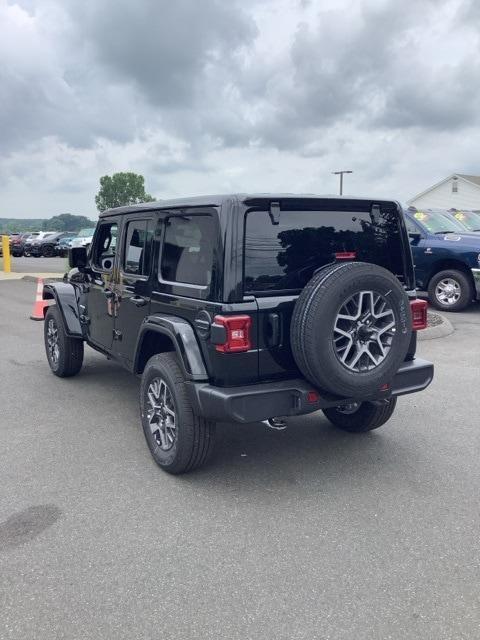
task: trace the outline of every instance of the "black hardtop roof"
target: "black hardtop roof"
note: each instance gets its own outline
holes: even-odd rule
[[[266,193],[235,193],[231,194],[209,195],[181,198],[162,200],[119,207],[106,210],[100,214],[100,217],[164,209],[187,207],[212,207],[221,206],[224,202],[235,201],[248,204],[260,201],[308,200],[315,200],[319,199],[323,200],[352,201],[373,202],[377,203],[384,202],[397,203],[396,199],[380,198],[371,198],[330,194],[322,194]]]

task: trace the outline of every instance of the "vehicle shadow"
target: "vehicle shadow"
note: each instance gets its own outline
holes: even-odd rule
[[[181,478],[182,483],[203,487],[207,491],[214,487],[245,495],[273,492],[277,494],[286,493],[303,494],[318,491],[328,486],[335,487],[371,485],[373,477],[377,477],[379,482],[384,482],[387,476],[414,479],[418,467],[416,450],[408,445],[408,440],[400,439],[394,429],[394,421],[377,431],[363,434],[345,433],[332,426],[320,412],[306,416],[290,419],[286,431],[274,431],[261,424],[238,425],[222,424],[218,427],[215,453],[209,465]]]
[[[234,423],[218,423],[215,450],[211,460],[206,466],[182,476],[167,476],[154,464],[146,447],[140,446],[139,451],[143,461],[152,461],[143,471],[147,484],[155,485],[162,480],[190,490],[201,488],[209,495],[212,490],[218,495],[236,493],[247,496],[253,493],[269,493],[318,491],[320,486],[372,483],[372,476],[415,476],[419,454],[395,426],[401,418],[395,415],[389,423],[378,430],[362,434],[346,433],[332,426],[321,411],[313,414],[287,419],[287,429],[281,431],[273,430],[261,423],[242,424]],[[127,431],[124,436],[143,446],[143,435],[138,418],[138,392],[140,380],[114,363],[93,354],[80,374],[83,389],[93,401],[104,399],[105,387],[116,392],[110,403],[115,406],[115,397],[121,396],[123,409],[121,421]]]

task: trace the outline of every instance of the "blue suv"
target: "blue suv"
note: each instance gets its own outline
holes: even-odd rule
[[[430,303],[438,309],[445,311],[459,311],[467,307],[472,301],[480,299],[480,234],[469,231],[462,223],[449,214],[433,210],[421,210],[411,207],[404,211],[415,267],[417,289],[428,291]]]

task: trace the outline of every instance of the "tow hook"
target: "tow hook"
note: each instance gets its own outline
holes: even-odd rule
[[[281,431],[286,429],[287,425],[284,419],[277,417],[273,417],[275,418],[270,418],[266,420],[264,420],[261,422],[271,429]]]

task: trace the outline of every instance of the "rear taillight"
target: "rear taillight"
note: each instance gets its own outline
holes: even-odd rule
[[[252,321],[249,315],[237,315],[235,316],[215,316],[214,320],[214,324],[224,329],[223,343],[216,343],[216,350],[223,353],[245,352],[251,349],[250,330]]]
[[[417,299],[410,302],[411,313],[412,319],[412,329],[416,331],[424,329],[427,327],[427,301]]]

